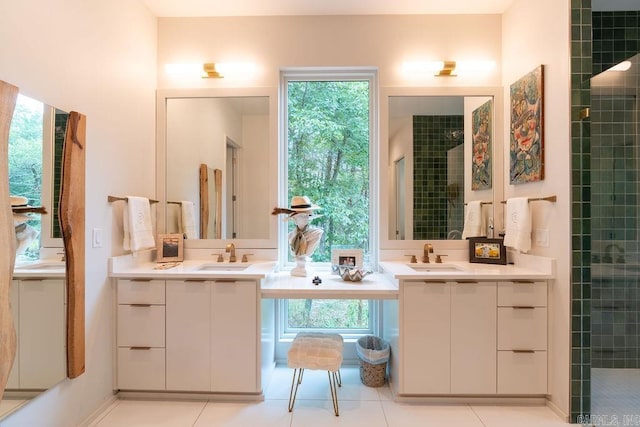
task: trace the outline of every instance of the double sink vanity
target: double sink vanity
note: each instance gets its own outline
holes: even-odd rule
[[[381,299],[383,308],[381,335],[391,343],[390,380],[395,398],[543,397],[547,392],[547,280],[554,276],[553,261],[537,257],[531,262],[524,259],[521,266],[474,264],[463,261],[432,264],[386,261],[380,262],[379,272],[369,275],[362,282],[345,282],[327,269],[314,271],[323,282],[314,285],[309,277],[292,277],[288,271],[279,271],[276,261],[222,262],[192,258],[169,268],[159,268],[147,252],[134,257],[128,255],[112,258],[108,269],[115,283],[117,307],[115,388],[128,395],[169,394],[177,393],[249,400],[259,400],[274,364],[276,335],[275,304],[276,299]]]

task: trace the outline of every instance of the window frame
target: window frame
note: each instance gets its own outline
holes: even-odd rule
[[[278,199],[281,206],[288,206],[288,120],[288,83],[294,81],[368,81],[369,85],[369,234],[368,263],[373,269],[377,269],[379,246],[379,177],[380,173],[379,158],[379,94],[377,69],[369,67],[332,67],[330,68],[292,68],[282,69],[280,74],[279,121],[279,138],[278,145],[279,159],[278,176],[279,182]],[[325,332],[339,333],[348,341],[353,341],[362,335],[379,334],[381,315],[381,304],[375,300],[368,300],[369,327],[365,329],[321,329]],[[288,346],[297,332],[317,330],[312,328],[288,328],[286,319],[288,306],[287,300],[279,299],[276,304],[276,312],[277,346]],[[291,269],[295,263],[288,261],[288,231],[286,225],[281,222],[278,227],[278,257],[280,268],[284,270]],[[329,270],[331,263],[312,263],[320,268]],[[284,350],[276,351],[282,354]]]

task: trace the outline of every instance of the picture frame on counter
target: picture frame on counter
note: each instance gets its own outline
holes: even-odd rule
[[[159,234],[157,240],[157,263],[170,262],[182,262],[184,259],[184,238],[183,234]]]
[[[332,254],[331,259],[332,266],[345,266],[357,268],[362,268],[363,264],[363,249],[332,249],[331,254]]]
[[[503,239],[498,238],[476,237],[468,238],[469,242],[469,262],[474,263],[497,264],[506,265],[506,248]]]

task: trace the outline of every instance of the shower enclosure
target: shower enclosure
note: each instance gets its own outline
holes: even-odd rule
[[[591,233],[592,237],[591,274],[591,412],[595,422],[616,422],[620,425],[640,425],[640,169],[640,139],[638,123],[640,109],[638,104],[640,73],[640,55],[637,55],[591,78],[591,106],[589,115],[591,143]]]

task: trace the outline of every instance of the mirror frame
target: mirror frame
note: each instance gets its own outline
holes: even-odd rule
[[[172,89],[158,90],[156,98],[157,125],[156,134],[156,189],[159,202],[156,213],[157,221],[157,233],[165,232],[166,226],[167,187],[166,182],[167,161],[166,157],[166,124],[167,100],[174,98],[226,98],[249,97],[268,97],[269,113],[269,129],[268,142],[269,146],[268,167],[269,193],[269,206],[267,211],[258,214],[270,216],[268,238],[264,239],[247,239],[241,238],[229,239],[185,239],[185,248],[224,248],[228,242],[232,241],[241,248],[272,249],[277,249],[278,225],[276,216],[271,216],[271,209],[277,205],[278,197],[278,181],[281,177],[278,168],[278,89],[274,88],[254,87],[256,88],[223,88],[201,89]]]
[[[380,161],[379,165],[380,181],[380,224],[379,232],[380,250],[404,250],[415,249],[416,245],[438,242],[438,249],[468,249],[468,243],[463,240],[389,240],[389,215],[387,207],[390,203],[390,186],[394,184],[383,178],[386,174],[391,162],[389,155],[389,97],[424,97],[449,96],[469,97],[486,96],[493,97],[494,117],[494,149],[492,153],[493,163],[492,198],[494,225],[496,232],[503,229],[503,207],[501,203],[504,193],[504,93],[503,87],[446,87],[386,87],[380,88]],[[465,202],[472,200],[465,188]]]

